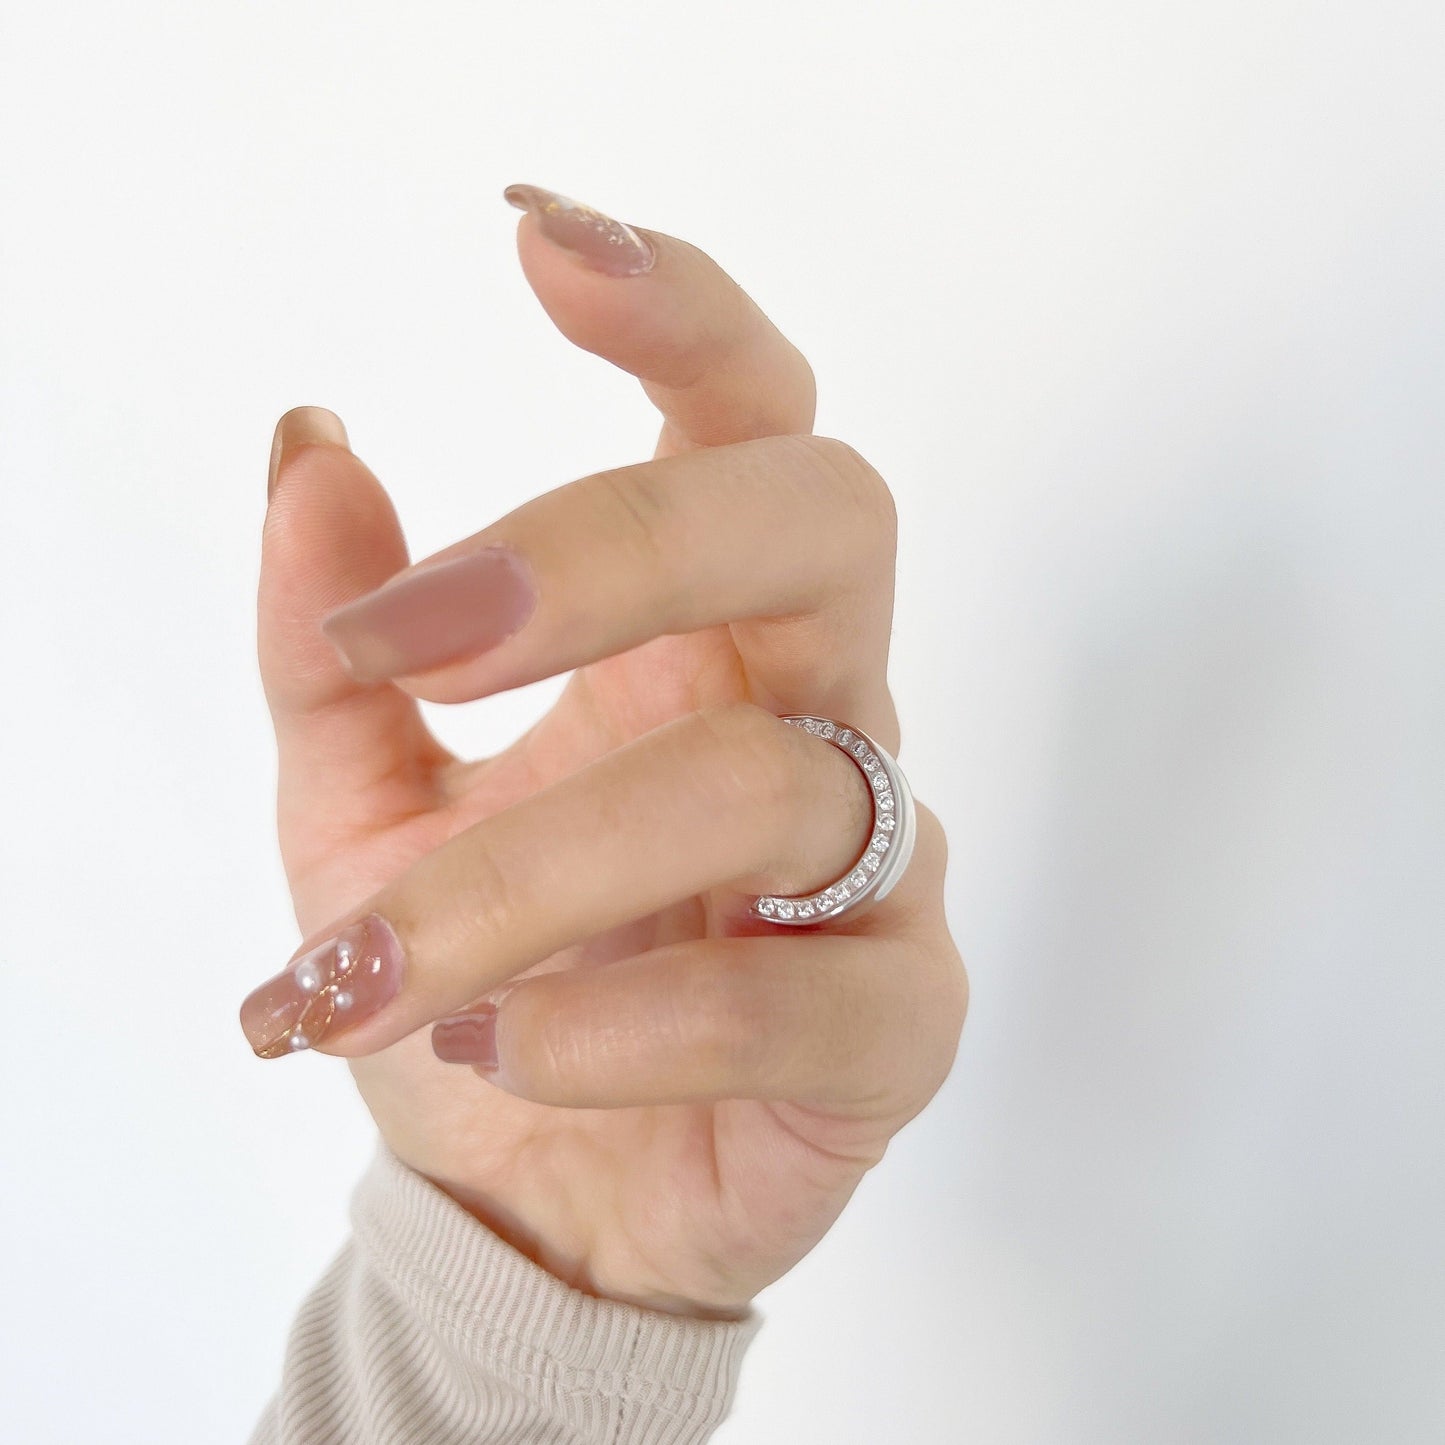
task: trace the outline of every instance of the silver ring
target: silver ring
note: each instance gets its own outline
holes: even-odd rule
[[[802,896],[760,895],[750,906],[751,917],[786,926],[813,926],[883,899],[902,877],[912,854],[916,837],[916,812],[911,790],[895,759],[864,732],[832,720],[808,715],[788,715],[780,719],[832,744],[851,758],[863,774],[873,800],[873,820],[868,844],[853,865],[831,886]]]

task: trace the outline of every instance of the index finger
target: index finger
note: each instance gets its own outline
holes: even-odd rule
[[[519,226],[518,247],[524,273],[551,319],[569,340],[637,377],[664,418],[656,455],[812,430],[817,396],[810,364],[735,281],[698,247],[662,233],[630,227],[563,195],[526,184],[508,187],[505,199],[527,213]]]

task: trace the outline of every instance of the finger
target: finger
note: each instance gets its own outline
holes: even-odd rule
[[[528,213],[519,226],[518,245],[524,273],[554,324],[574,343],[637,376],[664,419],[658,455],[767,436],[812,430],[815,404],[815,384],[808,363],[737,284],[703,252],[681,240],[655,232],[634,230],[566,197],[532,186],[511,186],[505,198]]]
[[[330,615],[323,627],[357,677],[397,677],[410,692],[435,701],[459,701],[522,685],[632,648],[654,637],[731,623],[754,699],[774,710],[826,711],[886,736],[892,725],[884,681],[891,623],[896,521],[887,485],[849,446],[828,439],[788,436],[748,442],[596,474],[537,498],[487,529]]]
[[[747,892],[803,893],[831,882],[860,857],[872,834],[873,796],[861,769],[836,748],[753,707],[735,704],[678,719],[458,834],[371,898],[336,937],[318,943],[243,1004],[242,1024],[255,1049],[268,1057],[289,1050],[298,1032],[308,1045],[349,1056],[370,1054],[464,1005],[561,949],[727,884],[736,892],[707,906],[724,909],[720,922],[736,931],[768,929],[747,919]]]
[[[515,1095],[554,1106],[608,1108],[744,1098],[791,1101],[814,1107],[906,1116],[933,1094],[952,1064],[966,999],[956,956],[902,939],[819,935],[798,938],[710,939],[668,947],[602,967],[536,975],[503,990],[496,1002],[439,1022],[432,1030],[433,1049],[446,1062],[470,1064],[488,1081]]]
[[[261,674],[277,737],[280,842],[287,869],[293,878],[351,829],[382,824],[415,811],[429,771],[448,757],[427,731],[414,700],[393,687],[361,684],[348,674],[320,631],[319,620],[342,600],[378,583],[407,563],[405,545],[391,504],[379,482],[351,451],[341,420],[322,408],[301,407],[282,416],[274,438],[258,597],[258,651]]]

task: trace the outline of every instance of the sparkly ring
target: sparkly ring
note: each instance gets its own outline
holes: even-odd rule
[[[902,877],[912,853],[916,834],[916,815],[911,791],[896,761],[864,732],[824,718],[792,714],[780,719],[836,746],[857,764],[869,784],[873,803],[873,822],[868,845],[850,869],[830,887],[802,896],[761,895],[751,903],[751,916],[787,926],[815,925],[884,898]]]

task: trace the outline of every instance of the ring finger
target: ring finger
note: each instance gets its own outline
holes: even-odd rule
[[[857,859],[870,835],[874,809],[863,772],[837,749],[753,706],[736,704],[689,715],[654,731],[452,838],[362,905],[328,939],[312,942],[283,972],[253,992],[242,1005],[242,1025],[256,1052],[268,1058],[311,1046],[348,1057],[372,1054],[430,1022],[456,1012],[527,968],[576,943],[701,894],[699,907],[723,911],[706,931],[738,933],[768,929],[746,921],[743,892],[803,893],[831,882]],[[886,926],[892,896],[867,917]]]

